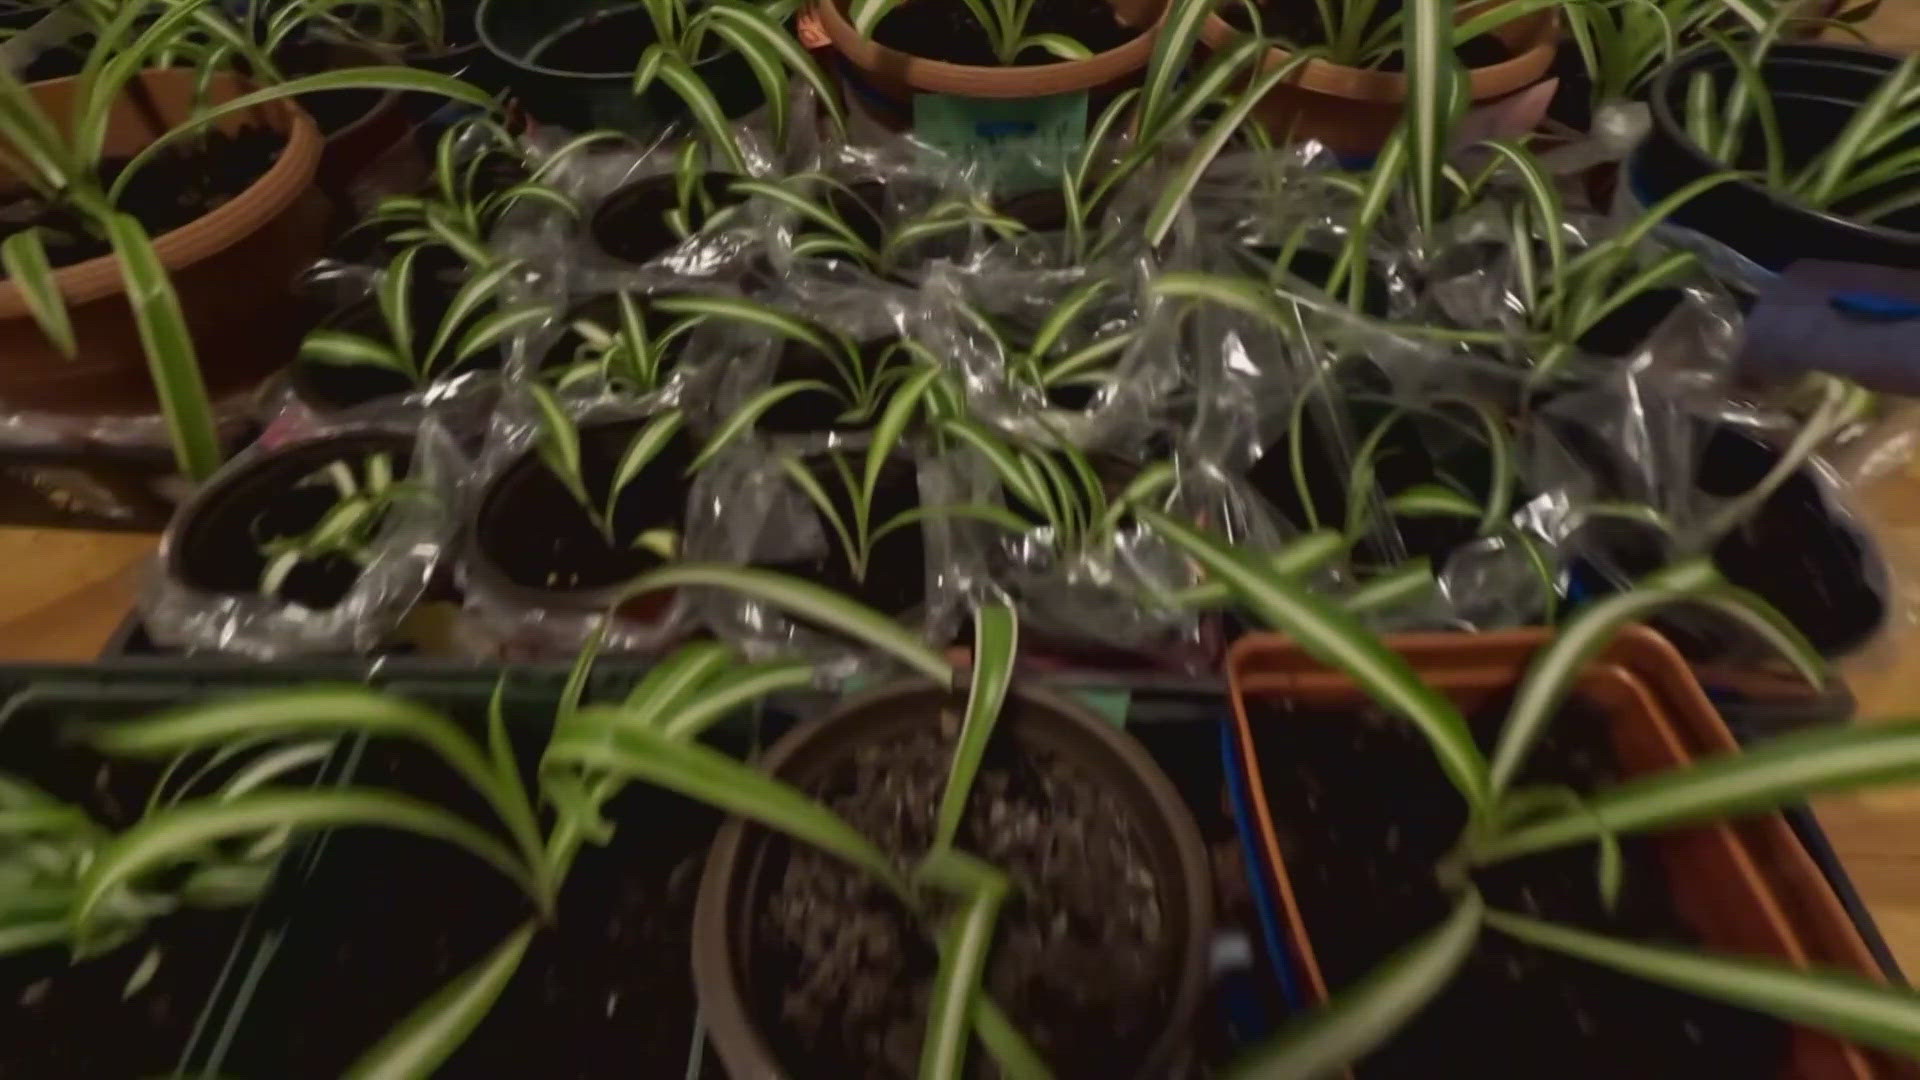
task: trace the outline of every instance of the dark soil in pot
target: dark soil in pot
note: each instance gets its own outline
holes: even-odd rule
[[[877,43],[912,56],[956,64],[992,67],[1002,66],[981,23],[964,4],[901,4],[882,17],[872,36]],[[1106,0],[1037,0],[1025,28],[1026,34],[1057,33],[1078,42],[1096,55],[1121,46],[1141,34],[1141,28],[1123,26]],[[1041,48],[1028,47],[1015,58],[1016,65],[1059,63],[1059,58]]]
[[[1132,808],[1070,759],[998,737],[988,748],[957,843],[1009,873],[1020,885],[999,919],[985,981],[989,991],[1060,1077],[1128,1076],[1163,1029],[1172,992],[1161,890]],[[795,1078],[905,1077],[914,1075],[936,958],[911,915],[854,869],[818,852],[776,840],[765,848],[750,909],[758,912],[747,979],[755,992],[752,1007],[788,1073]],[[950,761],[952,728],[938,735],[929,724],[908,734],[864,744],[807,788],[891,855],[907,862],[925,850]]]
[[[1576,343],[1581,350],[1597,356],[1624,358],[1635,353],[1683,300],[1684,295],[1680,289],[1664,288],[1637,293],[1601,319],[1580,336]]]
[[[757,429],[763,432],[786,435],[835,433],[848,434],[866,431],[878,421],[878,414],[857,420],[843,419],[848,405],[837,395],[823,390],[807,389],[785,397],[762,413],[756,422]],[[843,386],[845,379],[833,358],[802,342],[789,339],[784,342],[772,374],[772,385],[802,380],[820,381],[832,386]],[[869,371],[878,371],[883,358],[899,342],[897,337],[887,335],[859,343],[856,348],[857,362]]]
[[[658,39],[654,26],[644,7],[637,5],[595,13],[560,28],[530,53],[528,60],[555,70],[586,74],[601,74],[634,71],[642,48]]]
[[[705,807],[643,784],[633,784],[607,806],[615,832],[608,846],[583,845],[563,886],[554,921],[539,931],[498,1001],[435,1076],[451,1078],[682,1076],[692,1038],[695,1005],[687,959],[697,878],[719,816]],[[227,1059],[238,1076],[286,1079],[336,1077],[446,981],[477,961],[535,912],[527,896],[498,872],[458,849],[407,835],[369,829],[331,835],[312,877],[300,887],[289,925]],[[441,764],[407,748],[383,746],[370,753],[357,779],[460,809],[470,821],[489,821],[487,813]],[[522,762],[537,761],[539,743],[517,738]]]
[[[135,174],[116,206],[137,218],[153,239],[196,220],[246,191],[269,170],[286,144],[285,136],[264,127],[250,127],[231,133],[216,130],[199,139],[186,139],[162,150]],[[64,203],[49,204],[40,196],[19,186],[0,194],[0,240],[40,227],[50,263],[57,269],[111,253],[111,245],[85,228],[84,219]],[[111,158],[102,164],[101,180],[110,185],[129,162],[127,158]]]
[[[1304,49],[1328,44],[1325,29],[1316,6],[1293,3],[1289,0],[1257,0],[1259,20],[1267,35],[1290,42]],[[1513,58],[1514,52],[1493,34],[1482,34],[1455,47],[1456,57],[1468,68],[1488,67]],[[1220,8],[1221,17],[1241,31],[1252,31],[1253,21],[1249,14],[1236,4]],[[1380,0],[1369,22],[1369,32],[1403,9],[1402,0]],[[1373,70],[1395,72],[1404,70],[1404,54],[1397,49],[1372,66]]]
[[[619,584],[660,565],[659,556],[632,542],[647,531],[664,528],[682,532],[688,496],[687,472],[696,451],[693,441],[682,429],[621,493],[613,513],[611,544],[537,453],[529,450],[494,482],[484,495],[474,526],[478,552],[513,587],[544,594],[588,594]],[[613,473],[629,444],[651,417],[585,425],[579,432],[585,488],[597,507],[604,507]]]
[[[247,914],[243,910],[186,910],[154,920],[139,937],[97,957],[76,962],[65,945],[0,956],[0,1029],[12,1037],[0,1038],[0,1077],[43,1078],[142,1077],[174,1074],[221,976]],[[68,737],[65,721],[98,722],[131,718],[137,711],[87,708],[69,716],[29,707],[0,725],[0,758],[7,770],[59,799],[77,804],[105,827],[119,831],[135,825],[166,763],[104,760]],[[149,953],[157,950],[160,964],[146,985],[129,994],[129,980]],[[232,770],[217,770],[208,778],[214,789]]]
[[[1301,916],[1331,993],[1352,984],[1385,957],[1441,922],[1454,901],[1436,882],[1434,867],[1455,844],[1465,820],[1465,806],[1439,768],[1429,744],[1407,723],[1371,710],[1298,712],[1266,700],[1250,706],[1262,782]],[[1454,980],[1390,1041],[1357,1064],[1357,1077],[1434,1077],[1437,1061],[1472,1061],[1480,1075],[1526,1077],[1754,1077],[1775,1075],[1786,1054],[1789,1028],[1777,1021],[1539,951],[1487,930]],[[1670,899],[1664,868],[1649,838],[1634,836],[1621,838],[1625,870],[1618,906],[1609,913],[1600,901],[1591,846],[1546,853],[1478,873],[1475,880],[1490,906],[1638,940],[1697,943],[1700,937],[1681,921]],[[1576,700],[1557,715],[1521,773],[1520,785],[1557,784],[1588,793],[1617,779],[1605,716]],[[1499,700],[1469,717],[1477,740],[1490,752],[1506,703]]]
[[[1730,532],[1714,549],[1714,561],[1731,582],[1758,593],[1772,604],[1822,652],[1835,655],[1858,646],[1881,626],[1887,615],[1884,568],[1859,531],[1837,515],[1816,480],[1803,467],[1782,484],[1743,525]],[[1779,458],[1774,449],[1723,426],[1708,440],[1697,477],[1698,486],[1711,496],[1732,497],[1755,485]]]
[[[337,492],[329,482],[301,483],[335,462],[346,462],[363,476],[365,462],[377,453],[387,455],[396,479],[405,478],[411,464],[412,440],[404,436],[370,433],[311,440],[277,451],[212,488],[199,498],[170,542],[169,573],[183,583],[210,593],[255,594],[268,559],[260,547],[273,538],[305,535],[339,502]],[[316,610],[329,609],[343,599],[360,575],[360,565],[343,555],[302,562],[287,577],[278,596]]]
[[[667,214],[679,206],[676,174],[668,173],[644,178],[624,186],[607,196],[590,220],[588,230],[596,245],[611,257],[640,266],[660,257],[682,242],[682,238],[667,221]],[[707,172],[697,182],[717,211],[743,203],[745,198],[730,190],[736,176],[727,173]],[[688,228],[695,236],[706,227],[712,216],[702,212],[697,198],[688,208]]]
[[[927,569],[923,530],[917,522],[892,531],[872,546],[864,576],[857,578],[831,525],[823,517],[818,523],[826,545],[817,555],[806,559],[758,564],[800,576],[896,617],[919,607],[925,599]],[[909,461],[895,457],[882,470],[869,511],[875,528],[920,505],[917,471]],[[808,467],[833,501],[840,516],[850,524],[853,519],[853,501],[830,458],[824,454],[808,460]],[[804,505],[809,513],[818,514],[817,508],[795,487],[791,493],[796,505]],[[847,457],[858,478],[864,451]]]

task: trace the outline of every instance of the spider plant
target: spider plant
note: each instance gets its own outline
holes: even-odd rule
[[[649,315],[668,315],[655,301],[625,290],[613,295],[617,324],[609,327],[584,314],[569,321],[567,329],[579,340],[571,356],[557,365],[549,363],[540,374],[557,392],[596,379],[616,394],[645,395],[659,388],[663,376],[688,334],[706,320],[704,315],[690,315],[676,320],[657,332],[649,327]]]
[[[1001,437],[973,420],[962,417],[944,417],[933,428],[940,452],[962,451],[982,463],[999,486],[1003,497],[1019,500],[1020,510],[995,515],[971,514],[1014,534],[1040,533],[1059,557],[1102,550],[1111,544],[1130,511],[1173,488],[1178,477],[1174,463],[1162,460],[1138,469],[1114,495],[1084,452],[1064,441],[1044,446]]]
[[[980,196],[959,196],[942,199],[904,221],[892,224],[878,240],[871,240],[837,207],[860,205],[860,195],[846,183],[824,172],[808,171],[773,180],[743,179],[732,184],[736,194],[761,198],[793,215],[804,231],[793,240],[789,251],[794,258],[845,257],[876,276],[889,277],[896,275],[915,246],[931,239],[980,227],[1004,238],[1022,232],[1021,224],[998,213]],[[876,208],[865,208],[879,222],[882,213]]]
[[[1035,0],[964,0],[967,8],[985,33],[996,58],[1001,65],[1013,65],[1028,49],[1038,49],[1060,60],[1077,60],[1091,57],[1092,53],[1085,45],[1062,33],[1027,33]],[[847,17],[861,37],[870,38],[883,17],[903,0],[852,0],[847,5]]]
[[[536,407],[538,430],[536,449],[541,459],[595,525],[610,548],[620,547],[616,534],[616,512],[622,495],[680,432],[684,417],[679,409],[670,409],[654,415],[627,443],[610,478],[604,500],[597,502],[590,493],[584,471],[579,433],[571,417],[546,387],[535,382],[526,387]],[[645,548],[667,561],[676,557],[677,537],[667,530],[649,530],[632,538],[626,546]]]
[[[1112,276],[1096,275],[1069,292],[1028,335],[996,319],[965,299],[957,300],[957,310],[990,340],[1009,378],[1041,393],[1076,386],[1102,387],[1115,379],[1114,364],[1139,335],[1134,327],[1111,329],[1097,324],[1098,304],[1124,292],[1124,286]],[[1094,322],[1094,334],[1083,333],[1085,325]]]
[[[655,30],[655,40],[642,52],[632,84],[636,96],[659,83],[678,96],[734,172],[744,175],[750,172],[733,126],[716,98],[694,67],[728,49],[747,62],[766,100],[773,144],[785,146],[790,109],[789,74],[806,82],[837,128],[844,120],[836,90],[818,65],[784,26],[796,5],[787,1],[716,0],[699,6],[684,0],[641,0]]]
[[[258,583],[262,595],[277,596],[290,573],[300,564],[332,556],[342,556],[364,566],[370,557],[367,549],[385,522],[389,511],[399,502],[427,497],[424,486],[394,477],[391,459],[386,453],[376,453],[366,458],[361,475],[346,461],[336,461],[297,482],[296,487],[323,485],[332,487],[337,501],[312,528],[302,535],[265,538],[258,547],[267,560]]]
[[[1144,510],[1141,515],[1231,588],[1246,607],[1322,661],[1354,678],[1374,702],[1415,726],[1468,806],[1468,820],[1455,852],[1435,870],[1457,898],[1453,914],[1323,1006],[1288,1026],[1272,1045],[1254,1054],[1240,1074],[1255,1077],[1310,1076],[1335,1071],[1381,1043],[1448,983],[1485,929],[1624,973],[1766,1013],[1910,1056],[1920,1054],[1920,997],[1838,971],[1806,971],[1774,961],[1717,957],[1694,950],[1629,942],[1486,907],[1473,884],[1473,873],[1528,854],[1580,844],[1598,844],[1603,867],[1616,866],[1621,835],[1771,810],[1814,794],[1901,781],[1920,774],[1920,724],[1906,722],[1805,732],[1772,740],[1757,749],[1705,758],[1686,767],[1639,777],[1587,795],[1515,784],[1530,748],[1564,705],[1580,672],[1621,626],[1675,601],[1706,604],[1757,632],[1816,683],[1827,677],[1811,647],[1764,602],[1729,585],[1702,559],[1651,574],[1630,591],[1584,607],[1531,662],[1513,697],[1490,760],[1475,743],[1460,712],[1379,640],[1323,598],[1207,535]],[[1609,903],[1619,888],[1619,873],[1602,869],[1598,887]]]
[[[68,211],[85,229],[106,241],[113,250],[181,471],[190,478],[205,479],[220,463],[220,447],[190,333],[177,296],[143,223],[118,207],[129,181],[160,153],[223,118],[272,102],[314,91],[353,88],[392,89],[430,93],[485,107],[491,100],[474,88],[441,75],[395,67],[346,69],[287,81],[200,108],[191,118],[159,136],[113,175],[105,171],[108,123],[115,106],[154,57],[176,43],[191,26],[226,25],[207,0],[175,0],[159,5],[131,0],[99,25],[79,76],[83,91],[74,95],[71,113],[56,119],[10,69],[0,72],[0,163],[48,207]],[[77,348],[74,330],[39,228],[26,228],[0,241],[0,262],[47,339],[70,356]]]
[[[436,56],[461,43],[451,40],[445,0],[246,0],[247,25],[254,26],[271,51],[297,32],[306,32],[334,40],[364,42],[377,48],[398,46]]]
[[[549,152],[536,154],[489,116],[465,119],[449,126],[436,142],[431,186],[421,194],[384,196],[357,228],[380,229],[391,242],[415,245],[435,242],[449,248],[475,269],[489,267],[499,258],[486,244],[495,227],[514,207],[526,203],[545,204],[572,221],[580,218],[580,206],[551,183],[554,174],[575,157],[594,145],[623,137],[614,132],[589,132],[573,138]]]
[[[1906,56],[1854,112],[1828,145],[1799,168],[1789,168],[1771,93],[1761,69],[1775,36],[1762,33],[1750,42],[1709,34],[1731,65],[1734,78],[1724,88],[1708,70],[1695,71],[1687,83],[1681,112],[1688,137],[1713,160],[1731,165],[1747,160],[1753,129],[1759,136],[1762,182],[1771,190],[1814,209],[1842,212],[1852,220],[1871,223],[1920,203],[1920,149],[1913,148],[1911,135],[1920,127],[1920,58]]]
[[[414,264],[422,246],[404,248],[383,271],[373,295],[382,331],[380,338],[338,328],[320,328],[308,334],[299,351],[302,360],[346,367],[364,366],[394,371],[422,388],[485,351],[498,347],[511,334],[550,318],[551,310],[543,303],[506,304],[504,296],[512,275],[522,268],[519,260],[495,262],[475,273],[459,287],[428,337],[428,328],[414,326]]]

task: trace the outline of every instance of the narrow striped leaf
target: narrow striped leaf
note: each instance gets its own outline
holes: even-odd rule
[[[1149,212],[1144,225],[1144,235],[1149,245],[1159,246],[1201,177],[1263,98],[1298,69],[1321,55],[1321,50],[1307,49],[1290,55],[1287,61],[1263,71],[1253,79],[1231,106],[1226,109],[1194,146],[1179,168],[1162,188],[1160,197]],[[1408,0],[1417,6],[1434,0]]]
[[[679,294],[656,298],[651,305],[655,311],[668,315],[697,316],[708,319],[719,319],[768,331],[777,339],[799,342],[829,356],[845,352],[844,348],[816,325],[769,306],[742,298],[713,295]]]
[[[1348,541],[1338,531],[1318,530],[1300,537],[1266,559],[1266,565],[1274,574],[1296,576],[1313,572],[1347,549]],[[1218,580],[1209,580],[1201,584],[1173,593],[1170,599],[1179,606],[1220,606],[1232,601],[1234,593],[1227,584]]]
[[[543,303],[530,302],[525,304],[492,312],[476,321],[461,338],[455,352],[455,365],[464,363],[483,351],[496,347],[509,336],[526,328],[540,324],[552,317],[553,311]]]
[[[866,531],[858,520],[850,523],[842,513],[825,487],[807,466],[792,455],[780,459],[780,466],[790,480],[811,502],[822,520],[828,523],[841,543],[850,570],[855,581],[863,581],[867,555]],[[844,460],[835,452],[829,451],[832,462],[845,476]],[[847,493],[850,498],[858,497],[849,484]]]
[[[685,61],[677,55],[669,53],[660,59],[657,78],[677,95],[686,105],[701,129],[724,156],[731,171],[744,175],[751,172],[731,125],[713,93]],[[648,49],[659,48],[657,44]]]
[[[1194,51],[1202,28],[1215,5],[1215,0],[1170,0],[1144,74],[1138,113],[1138,128],[1143,142],[1156,139],[1166,126],[1163,116],[1172,107],[1180,77]]]
[[[971,681],[962,725],[953,749],[946,784],[939,807],[931,847],[937,853],[950,847],[964,815],[966,803],[986,747],[995,728],[1013,678],[1018,649],[1018,619],[1011,607],[999,604],[978,606],[973,613],[975,633]]]
[[[1868,155],[1871,143],[1886,133],[1906,91],[1912,86],[1916,73],[1920,73],[1920,57],[1908,55],[1867,100],[1857,107],[1836,139],[1795,181],[1794,186],[1805,199],[1816,206],[1825,206],[1849,172]]]
[[[968,419],[952,418],[942,422],[941,432],[958,438],[973,448],[990,467],[1004,488],[1029,505],[1040,509],[1050,505],[1050,500],[1041,492],[1031,476],[1022,466],[1023,459],[1009,446],[983,427]]]
[[[1313,657],[1352,676],[1377,704],[1408,719],[1426,736],[1444,770],[1475,812],[1485,809],[1489,793],[1486,761],[1472,739],[1459,712],[1443,697],[1423,683],[1403,659],[1389,650],[1354,618],[1284,576],[1271,573],[1211,537],[1205,536],[1164,515],[1140,507],[1135,513],[1147,524],[1201,563],[1210,575],[1225,583],[1272,629],[1289,634]]]
[[[1051,1080],[1052,1075],[1034,1048],[985,993],[975,996],[971,1020],[974,1032],[1006,1080]]]
[[[54,272],[37,228],[30,228],[9,236],[0,246],[0,266],[4,266],[7,278],[19,288],[22,299],[43,334],[69,359],[75,356],[77,347],[70,317],[55,280]]]
[[[1571,812],[1529,824],[1490,839],[1476,861],[1487,863],[1589,840],[1600,832],[1628,833],[1769,810],[1800,801],[1813,794],[1911,781],[1920,775],[1920,722],[1902,722],[1806,731],[1772,738],[1750,750],[1714,755],[1688,767],[1642,776],[1589,797],[1587,812]]]
[[[1117,529],[1121,518],[1134,507],[1147,504],[1151,499],[1175,485],[1178,479],[1178,473],[1173,461],[1160,461],[1140,471],[1117,496],[1095,525],[1098,535],[1108,535]]]
[[[395,353],[420,369],[415,374],[416,381],[423,379],[425,366],[413,347],[413,336],[411,299],[414,264],[420,249],[417,245],[405,249],[390,262],[381,274],[375,290],[375,298]]]
[[[1647,576],[1626,592],[1586,605],[1530,664],[1508,713],[1494,756],[1490,776],[1493,791],[1497,794],[1513,781],[1532,745],[1561,706],[1579,674],[1611,641],[1621,627],[1675,601],[1719,595],[1745,609],[1753,602],[1726,596],[1726,583],[1708,558],[1696,558]],[[1790,638],[1779,631],[1785,620],[1754,616],[1770,628],[1770,638],[1816,686],[1825,680],[1817,653],[1787,627]]]
[[[625,595],[631,596],[661,589],[687,587],[720,588],[774,605],[792,615],[850,636],[920,672],[944,687],[952,684],[952,666],[911,632],[877,611],[821,586],[781,573],[750,567],[690,563],[656,569],[626,586]]]
[[[673,703],[659,721],[658,728],[669,738],[685,741],[697,738],[714,723],[775,693],[806,688],[814,679],[813,664],[805,662],[769,662],[736,666],[696,692]]]
[[[862,502],[870,507],[883,470],[932,385],[943,374],[938,367],[928,366],[918,371],[894,391],[873,430],[871,442],[867,451],[859,495]]]
[[[192,481],[209,478],[219,467],[222,455],[213,413],[201,375],[194,345],[170,277],[157,256],[147,232],[137,219],[125,213],[112,213],[104,221],[110,245],[119,258],[122,279],[181,474]]]
[[[578,431],[570,418],[550,390],[536,382],[529,382],[527,391],[536,408],[539,425],[537,452],[549,469],[582,507],[590,513],[594,513],[594,505],[585,487]]]
[[[1352,615],[1369,614],[1398,605],[1432,592],[1438,585],[1429,560],[1423,557],[1409,560],[1389,573],[1373,578],[1359,588],[1345,595],[1340,601],[1342,608]]]
[[[838,815],[789,785],[699,743],[682,741],[650,728],[621,729],[611,741],[558,735],[546,754],[549,761],[631,776],[757,823],[834,856],[867,873],[899,894],[905,885],[885,854]]]
[[[538,898],[543,893],[532,872],[507,845],[451,813],[408,796],[362,788],[307,791],[272,791],[231,802],[210,799],[185,802],[147,818],[100,847],[77,889],[71,920],[77,936],[84,939],[97,913],[113,891],[131,885],[143,875],[195,856],[209,844],[279,828],[312,829],[352,826],[375,826],[414,833],[456,845],[490,864]]]
[[[480,309],[488,300],[497,298],[507,277],[522,266],[520,260],[505,260],[473,275],[459,288],[442,317],[432,342],[420,359],[422,370],[431,368],[435,360],[451,340],[455,331]]]
[[[1334,995],[1325,1005],[1286,1026],[1269,1045],[1254,1052],[1229,1074],[1236,1080],[1304,1080],[1333,1075],[1392,1036],[1404,1023],[1419,1012],[1450,980],[1473,949],[1486,913],[1478,894],[1469,892],[1459,902],[1450,916],[1435,929],[1389,957],[1355,985]]]
[[[1115,287],[1114,282],[1107,277],[1095,277],[1076,288],[1058,302],[1033,335],[1027,348],[1028,358],[1036,364],[1051,353],[1054,347],[1087,309],[1106,292]]]
[[[366,366],[390,370],[412,379],[415,375],[411,364],[385,343],[352,332],[330,329],[315,329],[301,343],[300,356],[302,360],[347,367]]]
[[[1431,229],[1438,219],[1442,164],[1446,159],[1448,130],[1455,114],[1459,75],[1452,37],[1454,4],[1449,0],[1408,0],[1405,9],[1403,48],[1407,83],[1405,102],[1416,224],[1423,229]]]
[[[64,920],[52,920],[0,926],[0,957],[63,944],[71,938],[72,926]]]
[[[779,55],[768,50],[751,33],[737,24],[713,17],[717,6],[708,9],[708,17],[698,24],[700,29],[709,29],[733,48],[734,53],[745,63],[761,90],[767,112],[770,134],[776,145],[784,145],[787,135],[789,104],[787,76]]]
[[[873,530],[868,546],[876,546],[887,535],[920,522],[949,518],[979,521],[1014,534],[1026,533],[1032,529],[1032,523],[1000,506],[985,504],[949,504],[938,506],[921,506],[903,511]]]
[[[1080,60],[1092,57],[1093,52],[1075,39],[1059,33],[1040,33],[1025,36],[1016,43],[1011,51],[1016,57],[1028,47],[1037,47],[1062,60]]]
[[[1440,484],[1422,483],[1407,489],[1387,499],[1386,506],[1392,514],[1408,517],[1449,517],[1479,520],[1483,513],[1481,506],[1457,492]]]
[[[519,927],[477,964],[459,974],[414,1011],[349,1068],[345,1075],[353,1080],[410,1080],[432,1076],[483,1020],[514,975],[536,931],[537,923],[529,922]]]
[[[729,1],[715,4],[708,9],[717,26],[731,26],[737,29],[741,39],[752,41],[756,47],[775,57],[790,70],[801,77],[813,90],[820,107],[824,108],[837,127],[844,126],[844,117],[837,90],[816,61],[781,24],[758,7]]]
[[[244,112],[270,102],[316,92],[346,89],[394,90],[443,97],[458,103],[490,109],[495,102],[486,92],[461,80],[423,70],[392,65],[341,69],[295,78],[215,104],[206,104],[164,132],[134,155],[116,178],[108,194],[108,202],[118,204],[130,179],[159,153],[179,139],[198,132],[229,115]]]
[[[674,409],[657,415],[631,440],[618,463],[608,490],[604,519],[611,529],[621,494],[659,454],[682,428],[683,416],[680,410]]]
[[[1089,173],[1096,158],[1107,146],[1115,127],[1141,93],[1140,87],[1129,87],[1113,96],[1089,129],[1081,152],[1063,178],[1063,186],[1066,193],[1085,192]]]
[[[932,989],[918,1075],[921,1080],[957,1080],[964,1075],[973,1001],[982,994],[982,981],[999,911],[1010,888],[1006,876],[986,863],[936,842],[935,847],[916,873],[917,880],[956,894],[960,901],[946,929],[939,934],[939,960]]]
[[[1489,926],[1520,941],[1702,997],[1765,1013],[1786,1021],[1824,1030],[1857,1043],[1887,1050],[1908,1058],[1920,1058],[1920,995],[1839,970],[1804,970],[1771,960],[1713,956],[1693,950],[1632,943],[1504,912],[1488,911],[1484,919]]]
[[[765,389],[735,409],[708,440],[687,470],[690,475],[699,471],[735,439],[751,428],[765,412],[785,399],[806,391],[816,391],[841,396],[836,388],[822,381],[809,379],[786,382]]]
[[[657,726],[669,710],[736,662],[734,651],[724,644],[709,641],[691,643],[682,647],[653,666],[628,695],[620,710],[626,721],[644,726]]]

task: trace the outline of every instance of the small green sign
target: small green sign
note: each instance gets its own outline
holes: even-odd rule
[[[1069,93],[1029,99],[979,99],[940,94],[919,94],[914,96],[914,133],[922,142],[956,158],[977,163],[999,191],[1020,192],[1054,185],[1086,141],[1088,97],[1084,90]]]

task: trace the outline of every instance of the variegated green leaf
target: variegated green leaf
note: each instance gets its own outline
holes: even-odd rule
[[[413,1012],[348,1069],[345,1075],[353,1080],[423,1080],[436,1072],[487,1014],[517,970],[538,926],[530,921],[519,927],[477,964],[459,974]]]
[[[949,847],[957,833],[974,779],[1011,685],[1018,651],[1018,619],[1011,607],[996,604],[978,607],[972,612],[975,631],[971,682],[963,721],[951,756],[947,781],[939,807],[931,847],[936,853]]]
[[[0,266],[4,267],[8,279],[18,287],[23,301],[42,332],[66,357],[71,358],[76,354],[76,344],[71,321],[38,230],[29,228],[13,234],[0,244]]]

